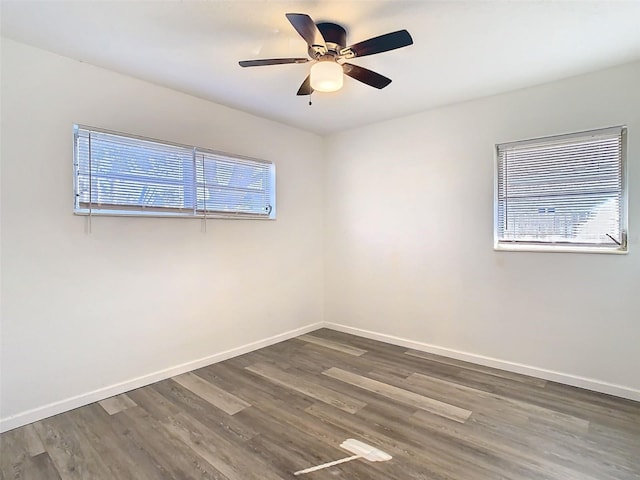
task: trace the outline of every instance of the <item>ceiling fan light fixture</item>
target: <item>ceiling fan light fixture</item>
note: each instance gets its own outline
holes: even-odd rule
[[[343,84],[343,69],[340,64],[332,60],[328,60],[326,61],[319,61],[311,67],[310,78],[311,87],[316,91],[323,92],[333,92],[342,88]]]

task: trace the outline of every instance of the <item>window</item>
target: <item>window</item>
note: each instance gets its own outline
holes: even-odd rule
[[[627,230],[625,174],[626,127],[616,127],[600,130],[496,145],[495,248],[501,250],[533,250],[615,252],[627,252]]]
[[[178,145],[75,125],[74,133],[75,214],[138,215],[208,217],[275,218],[275,168],[272,163],[214,152],[196,147]]]

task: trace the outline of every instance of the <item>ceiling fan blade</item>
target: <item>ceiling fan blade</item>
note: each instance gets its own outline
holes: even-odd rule
[[[314,90],[311,86],[310,79],[310,75],[309,75],[302,84],[299,89],[297,93],[298,96],[305,95],[311,95],[314,91]]]
[[[301,63],[305,63],[311,60],[304,58],[276,58],[274,59],[264,59],[250,60],[240,61],[239,65],[243,67],[261,66],[270,65],[286,64]]]
[[[312,19],[307,14],[291,13],[287,13],[286,16],[294,28],[306,42],[309,47],[316,45],[319,46],[325,46],[325,40]]]
[[[413,41],[411,36],[407,30],[401,30],[366,40],[350,46],[346,50],[350,50],[358,57],[370,55],[384,52],[404,47],[413,44]]]
[[[342,65],[345,74],[359,81],[376,88],[381,89],[390,84],[392,80],[382,75],[375,72],[359,66],[347,63]]]

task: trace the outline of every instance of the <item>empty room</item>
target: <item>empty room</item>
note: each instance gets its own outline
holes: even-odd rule
[[[333,479],[390,480],[640,480],[640,1],[184,1],[0,0],[0,478],[33,480],[192,479],[239,480]]]

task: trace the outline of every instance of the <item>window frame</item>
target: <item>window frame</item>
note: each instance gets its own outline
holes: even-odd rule
[[[184,218],[215,219],[276,220],[276,166],[274,162],[236,154],[232,154],[212,149],[179,143],[80,124],[74,124],[72,132],[73,150],[73,215],[84,216],[137,217],[158,218]],[[128,139],[150,142],[171,147],[176,147],[191,150],[194,163],[194,174],[193,183],[184,183],[185,186],[192,185],[194,192],[194,209],[189,208],[160,211],[153,209],[146,211],[143,205],[130,206],[122,205],[117,209],[109,210],[104,210],[80,207],[79,176],[80,161],[78,151],[77,135],[80,130],[116,136]],[[200,155],[220,157],[231,162],[268,165],[269,187],[267,191],[270,201],[270,209],[268,214],[247,213],[239,211],[231,212],[208,210],[198,210],[198,191],[201,187],[195,175],[197,167],[195,163]]]
[[[535,252],[624,254],[628,254],[628,200],[629,194],[628,190],[627,159],[627,127],[623,125],[614,126],[551,136],[539,137],[523,140],[498,143],[494,145],[494,251],[514,251]],[[499,222],[500,218],[499,207],[499,188],[500,148],[507,146],[532,145],[543,145],[569,139],[602,134],[609,131],[619,131],[621,136],[620,157],[620,235],[620,245],[572,244],[568,242],[535,242],[523,240],[501,240],[499,234]]]

